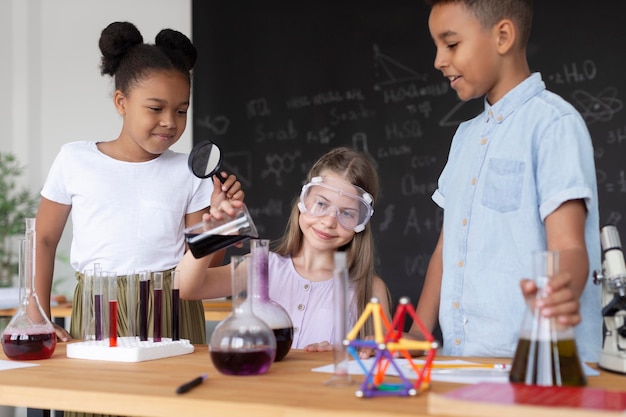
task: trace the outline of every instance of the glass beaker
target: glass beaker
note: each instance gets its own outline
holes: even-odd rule
[[[251,277],[252,281],[251,294],[251,298],[254,314],[263,320],[272,330],[276,339],[276,354],[275,361],[280,361],[286,356],[291,347],[293,339],[293,325],[289,315],[285,309],[279,304],[270,299],[269,294],[269,278],[268,261],[270,240],[266,239],[254,239],[250,241],[251,249]]]
[[[19,281],[23,283],[22,298],[17,311],[5,329],[2,336],[2,344],[4,352],[9,359],[16,360],[34,360],[51,358],[56,346],[56,334],[53,326],[40,305],[35,289],[34,281],[35,275],[35,249],[36,245],[35,224],[35,218],[25,218],[26,227],[25,238],[20,247],[20,270],[22,274]]]
[[[228,375],[259,375],[268,371],[274,359],[276,352],[276,340],[272,331],[265,322],[256,316],[253,311],[252,303],[247,302],[247,290],[250,286],[249,269],[246,261],[248,257],[244,256],[232,256],[231,261],[232,289],[232,313],[217,325],[212,334],[209,345],[210,356],[215,367],[219,372]]]
[[[221,220],[213,216],[206,222],[202,221],[184,230],[185,239],[188,245],[190,250],[195,258],[200,258],[248,239],[258,237],[258,231],[247,208],[244,203],[241,207],[237,207],[233,216],[229,216],[224,213]]]
[[[530,385],[555,386],[583,386],[587,383],[579,358],[572,326],[560,324],[552,317],[544,317],[533,302],[528,307],[523,321],[518,343],[509,377],[510,381]],[[533,253],[533,272],[538,290],[536,300],[545,296],[544,288],[552,276],[558,272],[559,253],[555,251],[539,251]]]

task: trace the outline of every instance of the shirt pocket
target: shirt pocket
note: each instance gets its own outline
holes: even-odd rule
[[[483,206],[503,213],[518,210],[521,204],[521,196],[525,163],[521,161],[506,159],[498,159],[494,158],[489,160],[486,174],[485,188],[483,193],[482,202]]]

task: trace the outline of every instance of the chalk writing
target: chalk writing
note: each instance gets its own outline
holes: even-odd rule
[[[376,111],[370,108],[366,108],[362,103],[359,103],[356,109],[341,110],[334,106],[330,111],[330,120],[329,122],[331,126],[335,126],[342,122],[355,121],[372,118],[376,115]]]
[[[305,95],[301,96],[291,97],[286,100],[285,105],[288,110],[298,110],[305,109],[309,107],[349,102],[360,102],[365,100],[365,96],[361,90],[357,88],[342,91],[332,90],[319,93],[312,96]]]
[[[573,104],[581,113],[587,124],[592,124],[598,121],[608,121],[612,119],[613,115],[621,110],[623,106],[622,101],[617,98],[617,90],[613,87],[609,87],[594,96],[584,90],[576,90],[571,94]]]
[[[248,207],[250,213],[253,219],[261,215],[272,217],[279,217],[283,216],[284,212],[283,207],[283,202],[279,199],[268,199],[261,205],[256,205],[253,207]]]
[[[428,77],[428,74],[422,74],[382,53],[377,45],[373,44],[374,60],[374,68],[383,74],[378,76],[383,79],[373,87],[376,89],[381,89],[381,86],[415,80],[426,81]]]
[[[388,140],[399,140],[416,139],[422,137],[424,134],[419,120],[407,120],[400,123],[389,123],[385,124],[385,138]]]
[[[212,118],[208,115],[196,119],[196,123],[201,127],[207,128],[213,133],[217,135],[224,135],[228,130],[230,124],[230,120],[225,115],[219,115]]]
[[[615,144],[619,145],[623,142],[626,141],[626,126],[622,127],[611,130],[608,131],[607,144],[611,144],[609,145]]]
[[[407,276],[412,277],[416,277],[423,278],[426,272],[432,253],[421,253],[415,256],[408,256],[404,258],[405,270]]]
[[[592,60],[588,59],[580,63],[573,62],[562,66],[562,71],[547,76],[547,79],[557,84],[568,84],[579,83],[591,80],[597,77],[597,70],[596,65]]]
[[[266,125],[260,123],[256,125],[255,132],[255,141],[258,142],[270,141],[272,140],[281,141],[294,140],[298,138],[298,132],[294,125],[293,120],[288,119],[285,127],[277,129],[267,129]]]
[[[401,183],[401,192],[403,196],[426,195],[430,196],[434,192],[437,187],[437,183],[433,181],[434,182],[422,182],[416,178],[416,174],[412,173],[409,173],[402,176]]]
[[[283,185],[282,176],[285,173],[293,172],[296,165],[296,159],[301,156],[301,150],[296,150],[291,153],[286,153],[281,155],[273,153],[265,155],[266,168],[262,170],[261,175],[264,179],[273,174],[277,185],[281,186]]]
[[[271,112],[267,100],[264,98],[260,98],[256,99],[250,100],[246,103],[246,111],[248,119],[252,119],[256,117],[263,117],[270,116]]]
[[[383,213],[383,217],[384,219],[379,225],[379,230],[382,231],[387,231],[392,223],[394,215],[395,204],[388,204],[384,209]]]

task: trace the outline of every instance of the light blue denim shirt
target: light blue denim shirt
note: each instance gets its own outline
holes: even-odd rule
[[[565,100],[546,90],[540,74],[535,72],[491,107],[485,99],[485,111],[479,116],[460,125],[452,141],[449,157],[432,198],[444,211],[443,271],[439,318],[443,336],[443,355],[513,357],[523,317],[527,310],[519,285],[520,278],[532,276],[531,252],[546,249],[545,218],[567,200],[584,199],[587,209],[585,232],[590,267],[589,276],[581,301],[582,323],[575,328],[578,349],[583,361],[597,361],[601,347],[602,333],[601,298],[600,286],[592,284],[592,272],[601,268],[598,203],[594,154],[588,130],[580,114]]]

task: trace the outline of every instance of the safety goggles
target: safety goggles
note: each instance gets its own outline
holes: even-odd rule
[[[372,205],[373,199],[371,195],[358,186],[342,183],[318,176],[311,179],[311,181],[303,186],[298,205],[300,212],[316,217],[329,216],[334,216],[341,226],[349,230],[353,230],[357,233],[363,231],[374,211]]]

